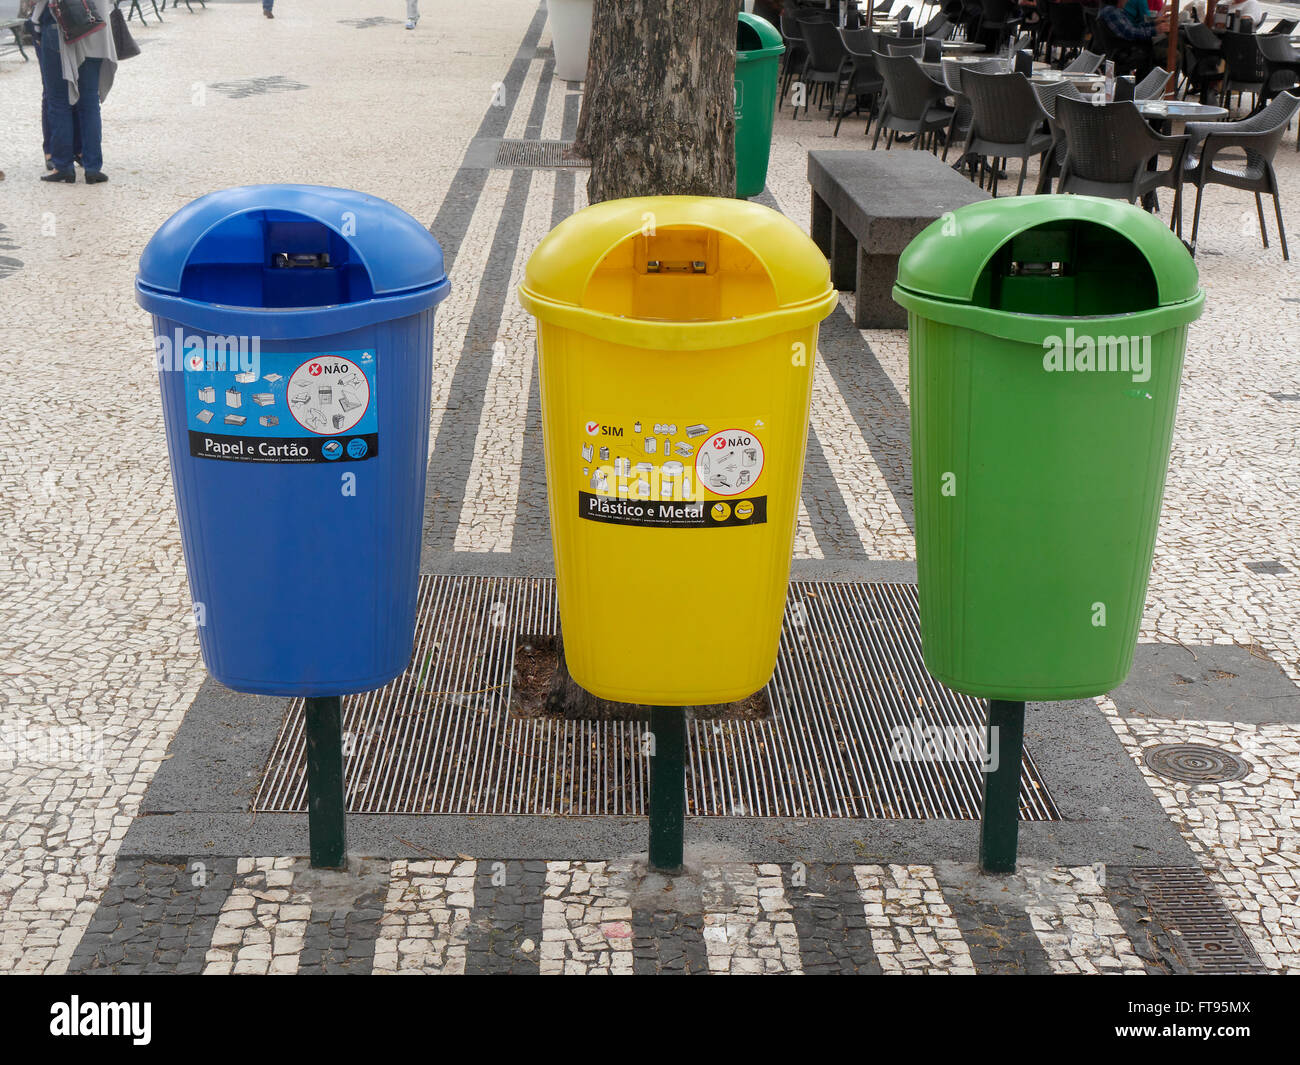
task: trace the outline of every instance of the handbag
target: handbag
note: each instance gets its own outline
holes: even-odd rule
[[[126,21],[119,8],[114,7],[110,13],[110,27],[114,40],[115,50],[119,61],[131,58],[140,54],[141,49],[129,31]]]
[[[88,0],[49,0],[48,8],[59,27],[64,43],[72,43],[82,39],[104,28],[105,23]]]

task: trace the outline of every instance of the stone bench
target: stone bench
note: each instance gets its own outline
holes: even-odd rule
[[[989,198],[988,194],[930,153],[918,150],[856,151],[810,151],[807,174],[812,190],[812,237],[830,261],[832,282],[838,290],[856,290],[855,324],[859,328],[906,328],[908,315],[891,298],[901,252],[926,226],[958,207]]]

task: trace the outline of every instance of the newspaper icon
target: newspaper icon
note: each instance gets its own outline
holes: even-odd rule
[[[224,418],[224,423],[228,425],[241,426],[245,424],[247,419],[244,415],[228,414]]]

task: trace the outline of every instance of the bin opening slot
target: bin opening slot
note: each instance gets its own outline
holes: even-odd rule
[[[1009,276],[1044,277],[1061,277],[1066,276],[1065,264],[1059,261],[1043,262],[1025,262],[1015,261],[1010,264]]]
[[[227,218],[203,235],[191,251],[182,276],[180,295],[189,299],[235,307],[279,309],[331,306],[372,299],[374,292],[369,272],[353,245],[330,226],[305,216],[279,210],[253,210]]]
[[[687,273],[702,274],[707,273],[707,262],[701,260],[677,261],[647,260],[645,266],[647,273]]]
[[[317,269],[329,268],[331,264],[329,252],[305,253],[275,252],[272,256],[272,267],[282,269],[310,268]]]
[[[725,233],[699,226],[660,227],[633,235],[607,252],[589,277],[581,304],[586,308],[619,316],[661,321],[714,321],[740,318],[777,308],[775,288],[768,270],[744,244]]]
[[[1067,317],[1098,317],[1148,310],[1160,305],[1155,274],[1143,253],[1122,233],[1086,220],[1069,220],[1043,224],[1015,235],[990,258],[977,283],[974,298],[977,305],[1019,313]]]
[[[744,22],[737,20],[737,52],[754,51],[763,48],[763,41],[757,30]]]

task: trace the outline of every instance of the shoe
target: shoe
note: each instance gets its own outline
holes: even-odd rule
[[[95,184],[107,182],[108,178],[107,174],[102,171],[86,171],[84,174],[85,184]]]
[[[416,20],[408,19],[405,24],[405,30],[414,30],[416,27]]]
[[[57,183],[75,183],[76,178],[75,169],[70,169],[66,171],[61,171],[55,170],[45,175],[41,176],[40,180],[44,182]]]
[[[270,19],[274,18],[273,12],[268,10],[264,10],[264,17]]]

